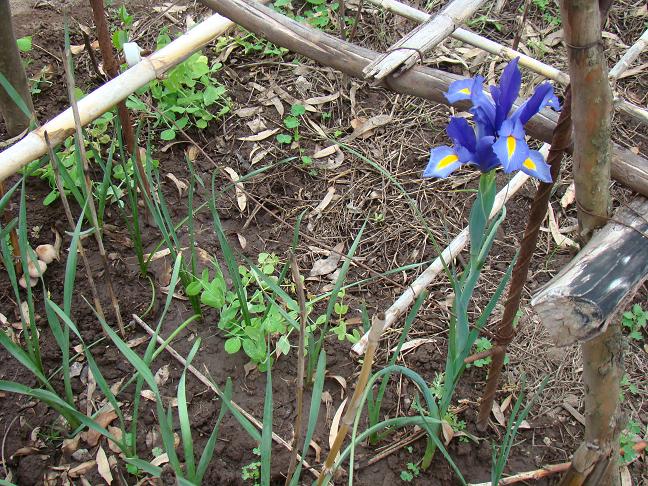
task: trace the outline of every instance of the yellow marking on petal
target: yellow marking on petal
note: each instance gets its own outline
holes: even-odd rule
[[[511,159],[515,151],[516,147],[516,139],[512,136],[508,136],[507,139],[507,148],[508,158]]]
[[[469,88],[464,88],[458,91],[461,93],[470,95],[471,93]]]
[[[437,169],[442,169],[448,166],[458,160],[458,156],[454,154],[450,154],[442,158],[437,165]]]
[[[537,167],[537,165],[529,158],[527,158],[523,163],[524,167],[528,168],[527,169],[535,171]]]

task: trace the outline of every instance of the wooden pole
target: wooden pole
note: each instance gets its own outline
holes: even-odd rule
[[[103,66],[105,71],[111,79],[119,76],[119,66],[115,59],[110,35],[107,24],[103,0],[90,0],[94,18],[98,41],[103,61]],[[142,162],[140,152],[137,147],[134,130],[129,112],[124,101],[120,101],[117,105],[121,128],[127,152],[133,159],[133,163],[139,174],[139,178],[142,182],[143,188],[150,198],[151,192],[144,168]]]
[[[561,0],[560,4],[569,61],[569,68],[572,87],[572,111],[574,142],[574,155],[573,162],[580,238],[588,242],[595,230],[607,223],[610,201],[609,189],[610,181],[611,149],[610,139],[612,98],[602,40],[602,22],[611,1],[603,0],[601,7],[596,0]],[[619,413],[619,399],[620,381],[623,373],[622,352],[622,339],[620,323],[614,321],[601,335],[582,344],[583,358],[583,379],[585,386],[585,440],[574,455],[571,468],[563,478],[562,485],[599,484],[614,486],[619,484],[619,475],[617,462],[621,424]]]
[[[0,71],[22,99],[33,114],[33,107],[29,87],[14,34],[9,0],[0,0]],[[10,137],[15,136],[27,129],[33,117],[28,117],[15,102],[6,90],[0,85],[0,109],[4,118],[7,132]]]

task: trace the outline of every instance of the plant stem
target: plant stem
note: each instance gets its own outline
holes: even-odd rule
[[[340,423],[340,427],[338,431],[333,444],[328,454],[320,475],[317,482],[317,486],[321,486],[324,478],[333,474],[332,468],[339,453],[343,443],[349,430],[353,424],[363,394],[370,376],[375,354],[384,324],[385,315],[381,312],[372,318],[372,325],[369,333],[368,342],[361,371],[352,397],[347,406],[347,409]]]
[[[5,76],[10,85],[14,88],[32,114],[30,118],[14,101],[7,91],[0,87],[0,110],[5,121],[7,132],[10,137],[17,135],[28,128],[33,117],[33,107],[29,86],[17,45],[12,25],[12,18],[9,0],[0,0],[0,73]]]
[[[18,275],[22,274],[22,266],[20,263],[21,254],[20,250],[20,246],[18,236],[16,228],[12,228],[9,234],[11,243],[14,260],[14,265],[16,274]],[[11,218],[7,207],[2,213],[2,218],[5,225],[9,225]],[[5,195],[6,191],[3,181],[0,181],[0,199]]]
[[[298,265],[294,253],[290,254],[290,264],[293,278],[296,288],[296,294],[299,306],[300,318],[300,324],[298,350],[297,381],[296,384],[296,407],[295,434],[292,446],[293,447],[290,459],[285,485],[289,486],[297,459],[297,448],[302,438],[303,401],[304,389],[305,361],[305,349],[306,329],[307,315],[305,291]],[[312,397],[311,400],[318,400],[320,397]]]
[[[86,192],[87,202],[91,218],[91,222],[94,228],[94,234],[102,261],[104,268],[106,282],[120,333],[125,338],[125,330],[117,298],[113,288],[111,272],[98,221],[96,209],[93,197],[92,185],[89,173],[89,165],[87,155],[85,148],[81,122],[75,96],[75,84],[71,66],[72,62],[70,50],[67,47],[64,52],[64,63],[69,98],[75,121],[77,142],[79,150],[79,156],[82,162]]]

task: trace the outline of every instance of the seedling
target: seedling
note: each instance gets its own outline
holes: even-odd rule
[[[628,335],[629,339],[637,341],[643,340],[643,331],[645,331],[647,326],[648,312],[644,311],[640,304],[634,304],[631,310],[624,313],[622,317],[622,326],[628,330]]]

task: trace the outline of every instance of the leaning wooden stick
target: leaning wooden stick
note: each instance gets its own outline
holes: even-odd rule
[[[467,226],[457,235],[443,252],[432,263],[385,312],[384,330],[392,326],[409,308],[418,296],[443,270],[445,261],[446,265],[452,261],[462,252],[469,240],[469,231]],[[491,213],[491,217],[498,213],[506,202],[513,197],[530,177],[519,171],[504,188],[497,194],[493,209]],[[366,349],[370,333],[366,333],[352,348],[355,353],[362,354]],[[548,147],[544,145],[542,149],[546,151]]]
[[[193,365],[189,365],[187,368],[197,379],[220,397],[224,396],[222,390],[197,369]],[[230,400],[229,404],[246,418],[256,427],[261,431],[264,424],[251,414],[234,402]],[[155,336],[155,331],[136,315],[132,314],[133,320],[151,336]],[[181,365],[186,366],[186,360],[176,351],[170,345],[166,345],[165,350],[171,354]],[[292,451],[291,445],[277,434],[273,432],[272,437],[275,442],[285,447],[288,451]],[[321,475],[305,461],[303,461],[304,466],[317,478]],[[157,342],[164,345],[165,341],[158,333]],[[301,460],[301,456],[298,454],[296,459]]]
[[[70,49],[66,48],[64,54],[64,65],[68,91],[68,95],[74,118],[78,148],[83,170],[87,201],[87,205],[91,218],[91,222],[94,228],[94,236],[98,246],[104,269],[104,275],[115,314],[119,330],[122,336],[125,337],[125,331],[118,300],[113,287],[110,268],[98,220],[96,208],[94,201],[93,188],[89,173],[89,164],[85,147],[83,134],[78,107],[76,103],[75,84],[74,76],[72,70],[72,59]]]
[[[422,24],[390,47],[386,53],[379,56],[362,71],[367,78],[382,79],[398,70],[404,71],[412,67],[418,62],[422,61],[422,56],[446,39],[458,26],[462,24],[483,4],[485,0],[454,0],[435,16],[431,16]]]
[[[334,472],[332,468],[336,460],[346,436],[354,421],[363,394],[370,377],[374,358],[384,324],[385,315],[381,313],[375,316],[372,321],[372,325],[368,335],[368,340],[363,363],[360,374],[358,378],[354,392],[341,421],[341,425],[338,431],[333,444],[327,456],[320,476],[317,482],[317,486],[321,486],[324,479],[330,477]]]
[[[630,66],[648,46],[648,28],[637,41],[626,52],[610,71],[608,76],[613,84]]]

